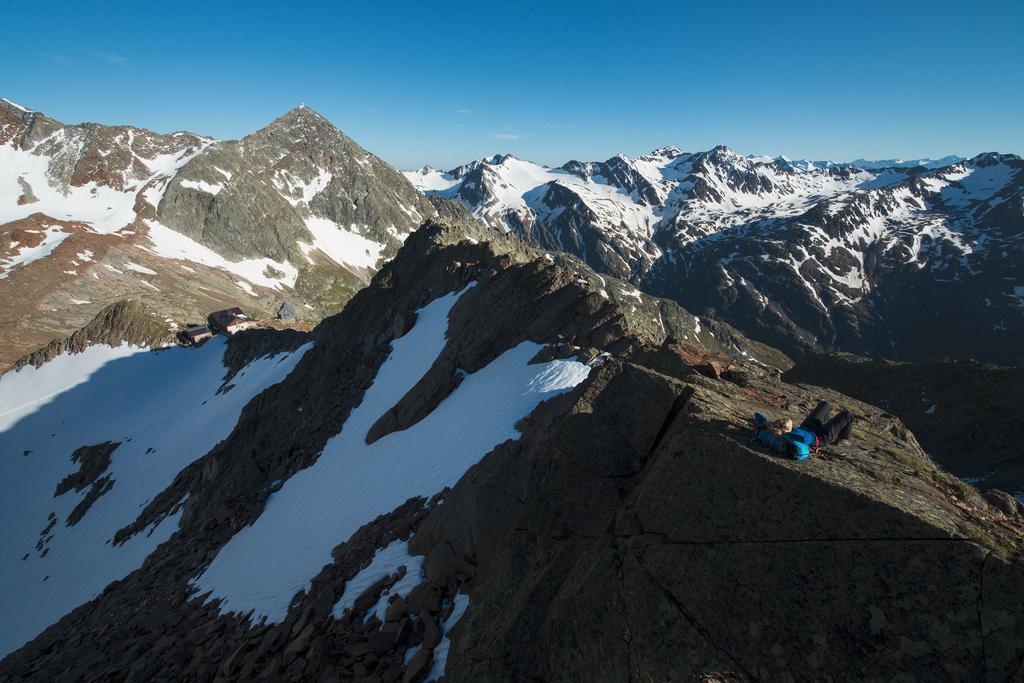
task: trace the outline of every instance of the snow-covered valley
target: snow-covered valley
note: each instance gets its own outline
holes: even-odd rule
[[[5,521],[0,532],[0,587],[5,614],[0,650],[4,655],[17,648],[72,609],[96,596],[109,584],[141,566],[143,559],[178,528],[176,513],[116,544],[113,538],[118,531],[132,524],[150,501],[169,486],[179,472],[229,434],[244,404],[266,387],[284,379],[307,349],[257,360],[238,373],[229,392],[222,389],[224,342],[216,340],[196,350],[177,348],[155,351],[130,347],[94,346],[79,354],[64,354],[39,368],[29,367],[0,376],[0,478],[12,484],[0,503]],[[61,482],[89,469],[89,462],[72,459],[79,448],[112,444],[101,479],[98,472],[55,495]]]

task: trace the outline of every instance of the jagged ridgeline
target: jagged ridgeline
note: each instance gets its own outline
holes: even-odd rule
[[[1024,673],[1024,523],[1017,507],[997,506],[933,464],[903,423],[884,410],[828,389],[782,381],[791,361],[718,321],[698,317],[564,256],[546,257],[511,236],[498,237],[442,205],[449,222],[427,222],[341,311],[307,333],[254,330],[189,348],[143,351],[108,338],[0,377],[4,480],[20,483],[1,503],[5,520],[2,593],[5,607],[0,678],[41,680],[487,680],[814,680],[823,679],[1016,680]],[[856,440],[803,463],[777,457],[750,444],[752,413],[799,418],[822,399],[858,415]]]

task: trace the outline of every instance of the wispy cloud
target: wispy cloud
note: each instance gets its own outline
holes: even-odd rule
[[[128,62],[127,58],[120,54],[103,52],[92,52],[93,56],[108,63],[118,65],[124,65]]]
[[[507,140],[520,140],[520,135],[508,127],[507,127],[502,130],[493,134],[494,137],[498,139]]]
[[[574,125],[570,124],[547,123],[543,125],[547,128],[555,130],[565,130],[572,129]]]
[[[75,61],[73,58],[65,54],[55,53],[41,53],[48,60],[54,63],[61,64],[70,64]]]
[[[455,113],[458,114],[463,115],[476,113],[473,109],[461,108],[463,109],[459,109],[455,110]]]

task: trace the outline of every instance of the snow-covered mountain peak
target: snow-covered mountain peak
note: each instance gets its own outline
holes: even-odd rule
[[[706,157],[713,160],[724,163],[728,162],[739,163],[747,160],[747,158],[737,153],[725,145],[717,145],[706,153]]]
[[[927,169],[936,169],[955,164],[962,161],[964,157],[951,155],[935,159],[925,158],[906,160],[897,158],[891,159],[872,160],[860,158],[850,161],[816,160],[779,158],[784,159],[794,167],[803,170],[818,170],[836,168],[852,168],[875,171],[881,171],[885,169],[911,169],[919,167]]]
[[[675,146],[670,145],[657,148],[646,154],[640,156],[638,159],[645,159],[650,160],[661,159],[670,160],[687,153]]]
[[[487,164],[494,166],[499,166],[511,162],[522,161],[514,155],[509,153],[510,154],[495,154],[484,160]]]
[[[801,312],[803,329],[821,330],[770,339],[779,346],[828,343],[833,337],[833,323],[810,319],[844,307],[856,306],[878,287],[880,261],[936,274],[949,271],[948,280],[956,282],[958,268],[973,275],[983,271],[969,263],[988,253],[995,235],[1012,236],[1024,213],[1022,159],[1014,155],[988,153],[928,170],[923,163],[890,163],[871,169],[844,164],[743,156],[724,146],[690,155],[668,147],[634,159],[619,155],[600,162],[572,161],[555,170],[524,162],[493,164],[478,161],[449,173],[409,178],[425,192],[458,199],[479,217],[501,229],[514,231],[542,248],[570,251],[598,270],[641,283],[653,279],[659,293],[680,297],[695,310],[727,310],[733,303],[695,296],[708,280],[723,279],[722,292],[738,287],[769,289],[768,272],[774,268],[757,259],[781,259],[792,266],[786,274],[770,276],[781,282],[797,281],[796,292],[807,292],[809,302]],[[1012,298],[1020,276],[1007,273],[980,302],[987,309]],[[847,343],[877,353],[880,343],[862,339],[860,329],[847,332]],[[743,316],[769,300],[755,292]],[[776,296],[786,301],[795,297],[787,288]],[[863,327],[876,324],[869,311]],[[1006,321],[995,322],[1002,329],[1012,329]],[[759,323],[752,322],[743,329],[756,330]]]

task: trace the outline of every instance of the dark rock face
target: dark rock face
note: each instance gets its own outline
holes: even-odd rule
[[[79,447],[71,456],[71,461],[79,463],[80,469],[64,478],[56,487],[54,497],[60,496],[72,490],[79,492],[88,487],[86,494],[69,514],[66,522],[69,527],[78,523],[96,501],[113,487],[115,482],[110,475],[102,476],[110,464],[110,456],[120,443],[106,442],[101,444]]]
[[[635,279],[650,268],[660,254],[658,247],[647,237],[633,233],[623,225],[609,224],[608,220],[595,211],[578,193],[558,183],[550,183],[543,188],[539,204],[550,209],[547,213],[541,214],[535,222],[524,221],[516,230],[529,243],[544,249],[565,251],[579,256],[596,271],[627,280]]]
[[[57,485],[54,496],[59,496],[71,490],[80,491],[84,488],[94,483],[110,464],[110,454],[121,444],[113,442],[106,442],[101,444],[80,447],[71,456],[71,461],[79,463],[80,467],[78,471],[67,476]]]
[[[222,143],[184,167],[170,184],[157,210],[157,216],[161,222],[233,260],[266,256],[275,260],[299,262],[301,255],[297,241],[312,242],[312,238],[300,216],[263,175],[265,170],[248,166],[237,150],[239,143]],[[232,174],[227,183],[222,175],[219,180],[225,186],[214,195],[192,186],[182,185],[199,181],[218,183],[216,175],[218,167]]]
[[[250,401],[229,437],[183,471],[114,542],[139,531],[187,498],[178,531],[135,571],[0,662],[0,679],[423,680],[448,638],[447,680],[684,680],[697,676],[813,679],[839,671],[865,680],[905,672],[912,677],[1005,680],[1019,676],[1024,644],[1024,524],[933,465],[898,418],[830,390],[784,384],[770,364],[745,359],[766,351],[734,332],[727,341],[694,333],[694,317],[680,310],[657,325],[640,323],[673,307],[641,295],[624,296],[608,281],[606,299],[581,268],[539,260],[517,240],[498,237],[489,243],[442,224],[427,224],[347,307],[305,338],[315,342],[289,376]],[[341,539],[312,583],[297,593],[280,624],[254,623],[244,615],[222,614],[189,586],[231,537],[262,514],[275,485],[313,462],[362,398],[395,338],[412,328],[416,309],[444,292],[460,290],[475,280],[451,311],[446,346],[424,378],[382,419],[377,436],[420,420],[453,389],[452,368],[478,369],[524,338],[544,345],[537,360],[574,354],[594,361],[589,378],[573,390],[543,403],[517,426],[523,436],[496,446],[454,486],[428,499],[414,498]],[[858,415],[857,443],[804,463],[782,460],[748,444],[753,411],[797,417],[823,398]],[[348,583],[380,548],[400,538],[424,561],[420,582],[403,596],[390,596],[382,619],[366,613],[409,568],[402,566],[367,588],[348,612],[335,619],[332,608]],[[239,337],[238,357],[279,346],[267,337]],[[456,598],[470,601],[462,618],[453,622]]]
[[[1024,369],[989,365],[970,361],[937,361],[917,363],[899,363],[867,359],[846,354],[825,354],[803,360],[783,375],[785,381],[826,386],[880,406],[898,416],[914,432],[929,455],[944,468],[983,489],[993,487],[1024,494],[1024,456],[1020,447],[1020,434],[1024,433]]]
[[[586,180],[598,177],[608,184],[621,190],[632,197],[637,201],[653,207],[658,206],[662,200],[662,194],[658,187],[650,178],[639,172],[631,160],[620,155],[603,162],[586,162],[570,161],[561,168]]]

